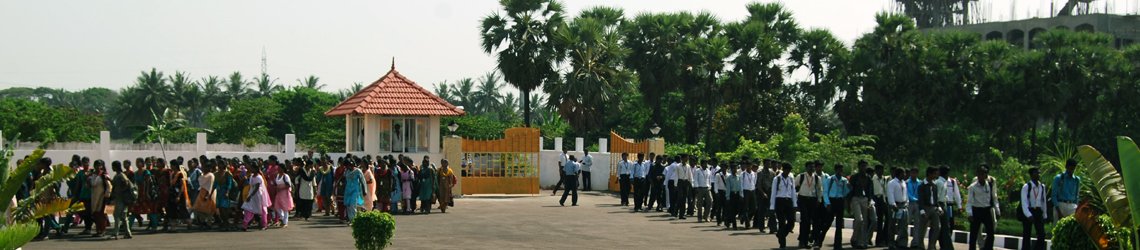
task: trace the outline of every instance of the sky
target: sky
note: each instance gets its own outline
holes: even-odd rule
[[[225,76],[237,70],[250,78],[260,73],[263,50],[267,63],[267,72],[283,86],[299,85],[297,79],[315,74],[330,92],[346,88],[357,82],[369,84],[388,71],[394,59],[397,70],[426,88],[433,89],[436,83],[481,75],[495,69],[495,59],[480,48],[479,23],[484,16],[501,9],[496,0],[340,0],[336,1],[234,0],[159,1],[147,0],[48,0],[34,1],[0,0],[0,88],[41,86],[77,90],[93,87],[120,89],[134,84],[140,72],[154,68],[171,76],[175,71],[185,71],[195,79],[210,76]],[[827,28],[848,45],[859,36],[873,29],[875,13],[894,10],[893,0],[781,0],[804,28]],[[727,22],[739,20],[746,16],[745,6],[750,0],[564,0],[568,17],[592,6],[611,6],[623,8],[628,16],[648,12],[707,11]],[[998,19],[1048,14],[1050,0],[982,0],[978,4],[988,7],[987,15]],[[1103,0],[1112,9],[1138,10],[1138,0]]]

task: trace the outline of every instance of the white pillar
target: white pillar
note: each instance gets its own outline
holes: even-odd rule
[[[207,145],[208,145],[207,134],[205,133],[197,133],[196,136],[196,153],[199,155],[206,155],[208,150]]]
[[[289,159],[293,159],[295,155],[296,147],[296,141],[295,134],[286,134],[285,137],[285,149],[284,154],[286,154],[282,158],[287,160]]]
[[[555,151],[562,152],[563,150],[563,139],[564,138],[558,137],[554,139],[554,144]]]
[[[345,133],[346,138],[343,152],[350,152],[352,148],[353,140],[352,141],[353,133],[352,120],[350,115],[345,115],[344,117],[346,122]]]
[[[539,137],[538,140],[539,149],[540,151],[544,149],[544,141],[542,137]],[[2,142],[2,138],[0,138],[0,142]],[[2,135],[1,133],[0,135]]]
[[[575,139],[575,151],[580,152],[582,152],[584,149],[584,138],[578,137],[576,138]]]
[[[599,148],[598,152],[600,153],[604,152],[608,152],[608,139],[603,138],[599,138],[598,142]]]
[[[111,146],[110,141],[111,143],[110,135],[109,131],[100,131],[100,141],[98,146],[100,159],[104,159],[104,161],[111,161],[111,156],[110,152]]]

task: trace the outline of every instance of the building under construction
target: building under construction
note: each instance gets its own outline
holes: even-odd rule
[[[1095,0],[1068,0],[1056,5],[1049,5],[1048,15],[1017,20],[1015,12],[1021,10],[1014,5],[1010,7],[1010,21],[990,21],[994,15],[989,11],[991,1],[980,2],[979,0],[896,0],[895,9],[915,19],[916,24],[919,28],[929,30],[963,30],[977,33],[985,40],[1004,40],[1023,48],[1033,48],[1032,40],[1039,34],[1050,29],[1069,29],[1079,31],[1107,33],[1115,37],[1114,46],[1119,48],[1133,44],[1140,40],[1140,16],[1132,10],[1128,10],[1123,14],[1113,10],[1109,2],[1100,3]],[[1136,5],[1132,1],[1126,3]]]

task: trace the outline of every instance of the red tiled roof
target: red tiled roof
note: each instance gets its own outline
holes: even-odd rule
[[[364,114],[385,115],[449,116],[458,116],[465,115],[465,111],[451,104],[403,76],[393,68],[379,79],[325,113],[326,116],[360,115]]]

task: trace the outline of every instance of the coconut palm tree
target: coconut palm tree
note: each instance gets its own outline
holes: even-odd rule
[[[474,109],[478,110],[478,113],[488,113],[497,112],[502,103],[503,96],[499,91],[500,87],[499,82],[499,78],[494,71],[484,74],[480,79],[478,88],[474,94],[473,101]]]
[[[146,115],[159,110],[163,110],[173,105],[171,87],[167,82],[162,73],[153,68],[148,72],[144,71],[136,80],[136,84],[121,91],[121,96],[116,114],[123,127],[140,128],[152,122],[152,116]]]
[[[301,86],[312,89],[319,90],[323,89],[327,85],[319,83],[319,78],[314,75],[311,75],[307,77],[302,79],[297,79],[299,86]]]
[[[246,81],[241,73],[235,71],[229,75],[225,85],[225,90],[222,98],[224,101],[218,106],[223,110],[229,110],[230,104],[235,101],[247,97],[251,92],[249,89],[250,83]]]
[[[558,75],[555,66],[562,56],[552,37],[556,30],[564,24],[564,10],[562,4],[555,0],[499,0],[505,13],[493,13],[482,19],[481,29],[482,47],[487,54],[494,54],[497,58],[497,68],[502,74],[505,81],[520,90],[522,96],[529,96],[531,92]],[[529,98],[523,98],[523,114],[526,126],[530,126],[531,115]]]
[[[456,82],[454,86],[451,89],[452,93],[451,94],[456,101],[454,105],[463,107],[468,112],[473,115],[478,114],[482,114],[482,111],[477,108],[477,104],[475,102],[474,81],[470,78],[463,78]]]
[[[270,96],[275,93],[284,89],[282,86],[275,83],[277,79],[273,78],[271,79],[269,75],[263,72],[259,77],[255,79],[254,83],[256,87],[256,91],[254,92],[257,97],[266,97]]]

